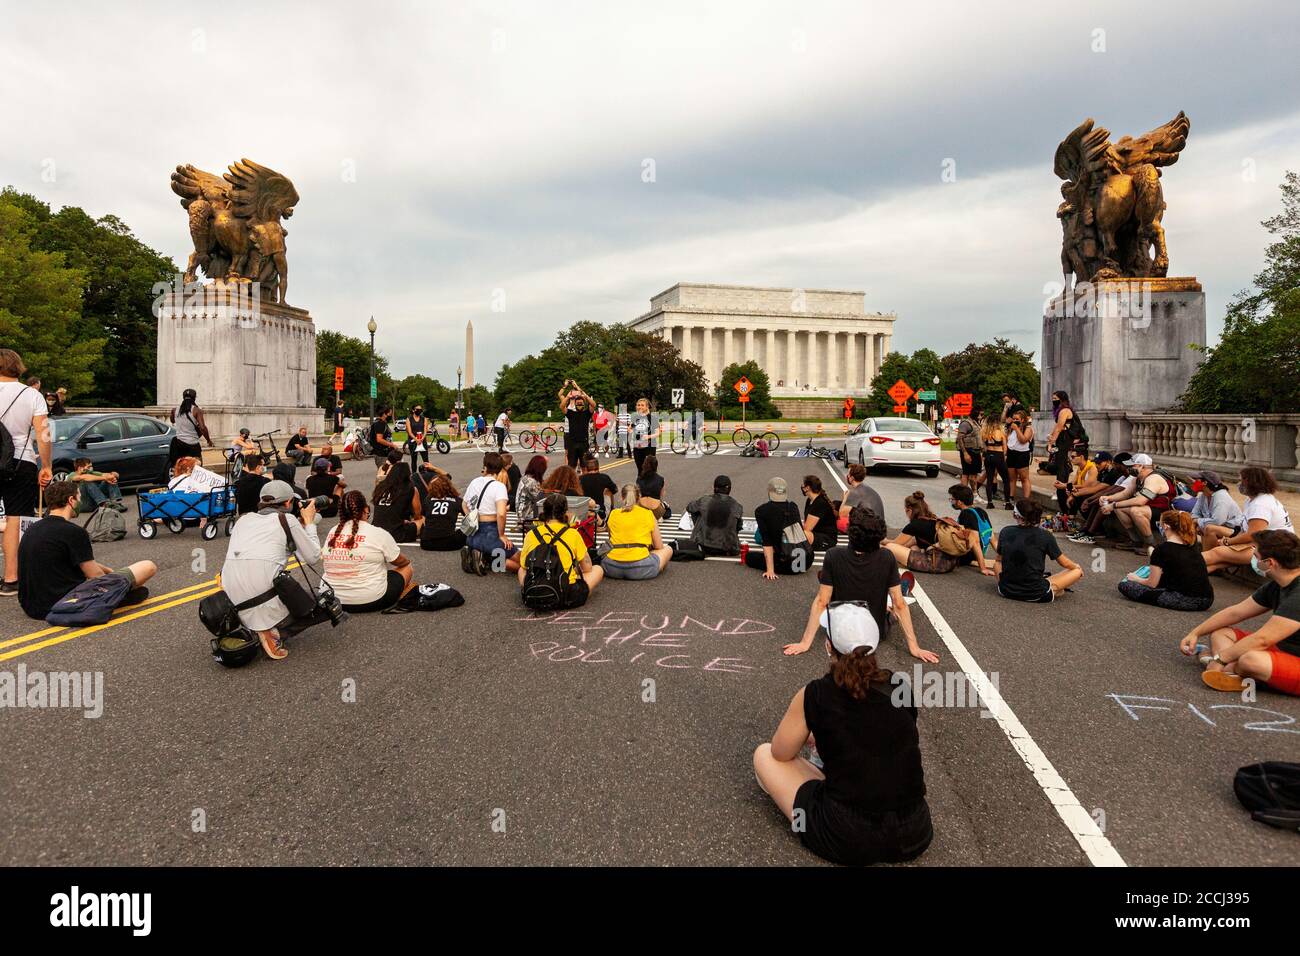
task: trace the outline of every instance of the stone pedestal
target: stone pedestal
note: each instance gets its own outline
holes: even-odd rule
[[[1040,413],[1036,425],[1044,439],[1051,433],[1051,394],[1065,390],[1086,426],[1094,449],[1123,450],[1130,437],[1124,413],[1165,411],[1174,406],[1203,357],[1193,346],[1206,343],[1205,295],[1195,277],[1103,280],[1091,285],[1083,283],[1050,303],[1043,316],[1042,335]]]
[[[281,428],[286,434],[304,424],[315,434],[326,413],[316,405],[316,350],[314,325],[307,310],[261,301],[252,284],[212,284],[197,294],[166,293],[155,302],[158,332],[157,393],[159,404],[169,409],[179,403],[185,388],[195,388],[214,441],[230,439],[243,426],[257,433]]]

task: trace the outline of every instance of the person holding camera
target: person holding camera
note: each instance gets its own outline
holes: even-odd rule
[[[577,468],[588,452],[589,444],[589,434],[593,418],[594,401],[572,378],[567,378],[559,394],[560,407],[563,411],[566,424],[564,439],[568,467]]]
[[[221,586],[235,606],[260,598],[264,599],[238,610],[241,623],[256,633],[267,656],[281,661],[289,654],[282,644],[282,630],[292,632],[316,622],[315,616],[296,620],[277,592],[274,583],[293,556],[304,566],[317,563],[322,555],[316,523],[316,504],[313,498],[299,504],[290,484],[277,480],[266,483],[260,490],[258,511],[244,515],[235,523],[221,575]]]

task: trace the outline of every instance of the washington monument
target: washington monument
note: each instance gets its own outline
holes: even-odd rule
[[[468,389],[473,387],[475,383],[474,372],[474,349],[472,321],[467,321],[465,344],[464,374],[464,387]]]

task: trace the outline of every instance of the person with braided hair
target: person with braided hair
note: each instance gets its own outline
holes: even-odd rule
[[[855,865],[914,860],[931,844],[933,833],[924,780],[914,696],[906,677],[881,668],[875,652],[881,635],[872,612],[861,603],[844,602],[830,605],[822,615],[830,666],[826,674],[796,692],[771,741],[758,746],[752,759],[758,784],[781,809],[806,848],[830,862]],[[821,765],[799,755],[806,745]]]
[[[400,553],[400,547],[389,532],[369,523],[370,508],[364,494],[358,490],[350,490],[343,495],[339,504],[339,523],[330,533],[322,550],[325,583],[332,588],[345,610],[351,613],[365,613],[385,610],[393,606],[415,586],[410,560]]]

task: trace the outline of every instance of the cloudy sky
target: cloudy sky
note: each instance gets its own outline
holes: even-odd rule
[[[371,313],[394,371],[454,380],[467,319],[475,322],[479,379],[546,343],[571,320],[626,321],[645,311],[652,295],[680,281],[865,290],[868,310],[897,310],[895,348],[948,351],[1001,334],[1036,351],[1045,284],[1059,280],[1058,185],[1051,162],[1057,142],[1088,115],[1118,135],[1144,133],[1184,109],[1193,123],[1185,154],[1164,176],[1171,275],[1198,275],[1207,290],[1211,337],[1217,334],[1226,301],[1258,271],[1284,170],[1300,168],[1300,7],[1293,2],[1180,3],[1176,5],[1003,3],[621,2],[74,3],[51,6],[0,0],[0,180],[60,205],[120,215],[143,240],[182,263],[189,250],[185,218],[167,178],[179,162],[218,172],[243,155],[290,175],[302,196],[289,233],[290,303],[310,309],[319,326],[361,336]]]

